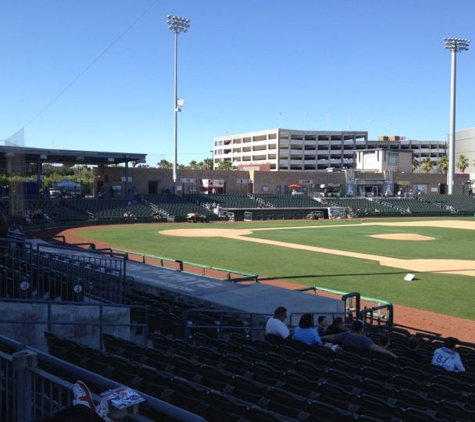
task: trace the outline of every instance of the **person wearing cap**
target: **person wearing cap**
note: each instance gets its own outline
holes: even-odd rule
[[[375,352],[388,355],[397,359],[397,355],[390,351],[376,344],[368,337],[364,335],[364,321],[357,319],[359,320],[354,321],[352,327],[352,332],[344,332],[332,335],[326,335],[321,338],[325,342],[334,342],[345,348],[345,347],[366,352]]]
[[[434,352],[432,360],[432,365],[441,367],[451,372],[464,372],[465,368],[461,360],[459,353],[454,350],[459,343],[459,339],[452,337],[447,337],[444,342],[444,346],[437,349]]]
[[[287,310],[284,306],[280,306],[275,309],[273,317],[272,317],[267,321],[265,334],[268,335],[269,334],[280,337],[285,340],[290,340],[291,336],[293,333],[293,327],[287,326],[284,322],[287,317]]]

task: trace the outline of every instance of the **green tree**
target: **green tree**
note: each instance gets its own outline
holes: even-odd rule
[[[461,154],[458,158],[456,165],[456,166],[463,174],[465,171],[469,166],[469,161],[467,157],[463,154]]]
[[[51,164],[47,163],[44,163],[42,166],[42,174],[45,176],[50,176],[56,172],[56,167]]]
[[[427,173],[428,173],[432,170],[434,165],[430,157],[425,157],[422,161],[421,165],[423,170]]]
[[[218,165],[217,170],[233,170],[233,165],[231,161],[220,161]]]
[[[56,173],[60,174],[63,178],[65,177],[74,175],[74,172],[71,166],[61,165],[63,166],[57,167],[56,168],[55,174]]]
[[[198,165],[197,161],[194,160],[190,161],[190,162],[188,166],[190,169],[195,170],[199,168]]]
[[[447,174],[449,167],[449,160],[447,156],[445,155],[443,156],[442,156],[438,163],[438,166],[443,173],[446,174]]]
[[[174,164],[165,159],[163,159],[158,163],[157,164],[158,168],[165,169],[172,169]]]
[[[213,168],[213,159],[211,158],[207,158],[200,162],[199,164],[200,168],[204,170],[212,170]]]

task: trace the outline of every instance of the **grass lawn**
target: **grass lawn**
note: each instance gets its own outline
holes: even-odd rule
[[[401,259],[461,259],[472,260],[473,230],[467,230],[419,226],[403,227],[370,225],[356,220],[322,220],[314,221],[277,221],[206,224],[171,223],[141,225],[114,226],[83,231],[77,234],[91,241],[102,241],[121,249],[243,272],[259,274],[260,279],[278,279],[305,285],[323,287],[346,292],[356,291],[367,297],[377,298],[397,304],[475,320],[475,300],[470,293],[475,277],[437,273],[416,273],[417,281],[409,282],[403,280],[408,270],[381,266],[378,262],[290,248],[249,242],[221,237],[178,237],[159,234],[161,230],[184,229],[206,230],[211,229],[242,230],[247,229],[261,229],[248,236],[282,242],[393,257]],[[433,237],[432,241],[400,241],[377,239],[368,236],[375,234],[392,234],[410,233]],[[405,219],[378,219],[370,222],[393,222],[410,221]],[[409,219],[413,221],[423,221],[423,219]]]

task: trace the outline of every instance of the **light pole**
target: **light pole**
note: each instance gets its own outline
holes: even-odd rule
[[[178,99],[177,89],[178,85],[178,35],[183,32],[186,33],[190,27],[190,20],[182,17],[171,15],[167,15],[167,24],[170,30],[174,31],[174,151],[173,174],[173,188],[174,194],[177,194],[177,127],[178,129],[177,120],[177,113],[182,110],[179,107],[183,105],[183,101]]]
[[[449,151],[449,166],[447,176],[448,194],[450,195],[454,194],[455,159],[455,138],[456,104],[456,52],[467,51],[471,40],[458,38],[444,38],[445,48],[451,50],[451,89],[450,112],[450,122],[449,143],[448,147]]]

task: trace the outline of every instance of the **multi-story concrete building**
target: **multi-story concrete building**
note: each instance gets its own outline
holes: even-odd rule
[[[471,173],[472,180],[475,175],[475,128],[470,128],[462,130],[456,132],[455,143],[455,160],[456,164],[460,155],[463,155],[467,158],[469,166],[467,170]]]
[[[419,167],[414,170],[414,172],[425,172],[420,165],[425,158],[431,158],[434,166],[431,172],[436,173],[440,172],[438,164],[442,157],[448,155],[448,143],[445,141],[439,141],[435,140],[423,141],[407,139],[403,137],[393,136],[395,137],[383,137],[377,141],[368,141],[368,149],[379,148],[387,149],[397,151],[411,151],[414,159],[419,163]]]
[[[364,131],[315,131],[279,128],[214,138],[213,155],[215,169],[223,161],[229,161],[235,169],[246,170],[297,171],[338,171],[349,168],[357,169],[357,151],[372,149],[386,149],[404,151],[412,151],[414,158],[420,162],[426,157],[430,157],[434,164],[434,172],[438,172],[437,163],[446,153],[448,143],[444,141],[423,141],[409,140],[399,137],[383,137],[379,140],[372,141],[368,140],[368,133]]]

